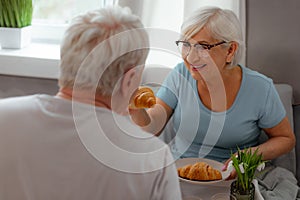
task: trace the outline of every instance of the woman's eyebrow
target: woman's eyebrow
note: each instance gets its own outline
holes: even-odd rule
[[[204,40],[199,41],[193,40],[189,41],[187,41],[191,43],[192,42],[195,44],[208,44],[210,43]]]
[[[209,42],[203,40],[201,41],[196,41],[196,43],[201,44],[209,44]]]

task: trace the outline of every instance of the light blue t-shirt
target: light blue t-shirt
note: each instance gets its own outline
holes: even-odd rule
[[[226,112],[213,112],[203,105],[197,91],[197,82],[190,74],[183,63],[179,63],[168,76],[159,90],[156,95],[159,98],[172,108],[174,112],[172,118],[176,136],[171,145],[172,152],[175,159],[186,157],[203,157],[216,160],[221,162],[228,159],[231,153],[236,151],[238,147],[242,149],[257,145],[259,136],[261,133],[261,128],[269,128],[275,126],[285,117],[286,113],[272,80],[261,74],[248,68],[241,66],[242,72],[242,80],[240,88],[233,105]]]

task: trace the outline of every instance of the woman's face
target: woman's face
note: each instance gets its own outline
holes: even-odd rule
[[[210,48],[210,50],[206,49],[202,50],[197,50],[193,45],[198,43],[211,45],[220,43],[222,41],[212,38],[208,31],[205,27],[190,39],[188,41],[192,46],[188,54],[183,58],[186,66],[194,79],[199,80],[207,79],[206,81],[213,78],[214,74],[222,72],[225,68],[226,64],[227,48],[221,45],[218,45],[214,47]]]

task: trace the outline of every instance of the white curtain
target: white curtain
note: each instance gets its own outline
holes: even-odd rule
[[[174,32],[176,32],[179,37],[180,29],[181,25],[185,17],[195,10],[204,6],[216,6],[222,8],[233,10],[239,18],[241,22],[243,30],[244,40],[245,42],[246,34],[246,25],[245,0],[119,0],[118,3],[122,6],[127,6],[131,8],[134,13],[140,16],[145,26],[150,28],[159,29],[159,31],[152,31],[150,35],[150,42],[154,43],[158,43],[158,41],[153,41],[159,39],[163,44],[164,40],[176,40]],[[176,54],[169,52],[174,50],[172,49],[162,50],[161,46],[158,51],[157,48],[151,49],[149,57],[147,63],[151,65],[162,65],[170,67],[174,67],[176,63],[180,62],[181,58]],[[165,30],[170,36],[170,37],[164,35],[161,30]],[[245,55],[241,63],[245,65]],[[157,33],[161,35],[161,37],[157,37]],[[175,45],[174,41],[169,41],[171,42]],[[153,40],[152,35],[155,35]]]

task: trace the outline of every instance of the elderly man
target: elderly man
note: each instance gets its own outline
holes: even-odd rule
[[[132,123],[128,116],[127,108],[131,95],[139,85],[149,47],[148,36],[139,19],[127,9],[116,7],[112,7],[89,12],[75,18],[66,32],[61,47],[61,58],[59,83],[60,89],[56,96],[42,95],[36,95],[0,100],[0,199],[19,200],[55,200],[126,199],[181,199],[180,189],[175,166],[168,147],[156,138],[143,131]]]

